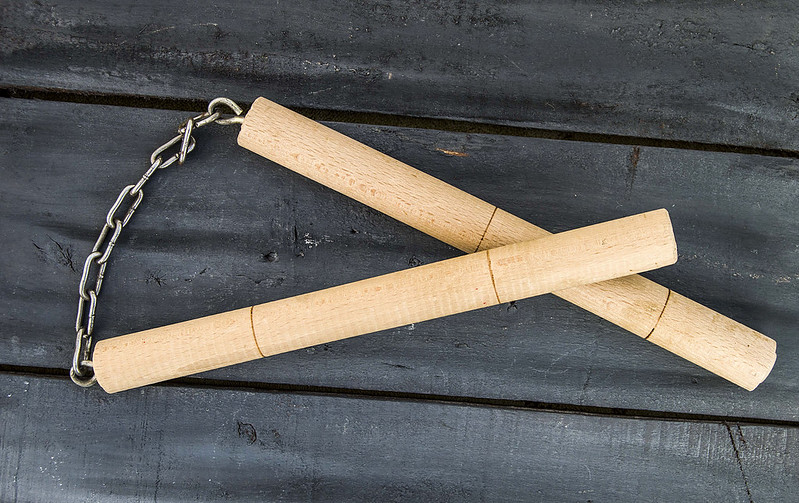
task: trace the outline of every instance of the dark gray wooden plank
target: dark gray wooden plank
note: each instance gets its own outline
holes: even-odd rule
[[[754,392],[747,392],[570,304],[548,296],[299,351],[214,372],[208,376],[224,379],[535,401],[791,420],[799,418],[799,344],[796,301],[799,264],[797,161],[763,157],[426,131],[396,128],[333,124],[337,129],[555,232],[660,207],[671,210],[680,252],[679,263],[649,276],[778,340],[778,359],[772,375]],[[103,338],[302,293],[457,255],[456,250],[235,146],[235,128],[198,132],[199,145],[185,165],[160,172],[145,189],[145,200],[114,251],[98,310],[97,335]],[[0,230],[5,244],[0,269],[2,308],[0,315],[0,364],[66,368],[70,359],[79,270],[118,191],[143,173],[150,150],[164,141],[186,113],[18,100],[0,100],[0,170]],[[271,250],[279,254],[276,263],[263,259]],[[463,152],[466,156],[446,155],[441,150]]]
[[[0,81],[3,85],[65,88],[84,91],[195,99],[224,93],[242,101],[262,94],[288,105],[474,120],[567,130],[795,150],[799,95],[794,84],[799,78],[796,26],[799,8],[794,1],[740,2],[715,1],[695,2],[576,2],[494,3],[454,0],[409,3],[401,0],[342,2],[227,2],[223,5],[205,0],[186,5],[159,1],[87,2],[32,2],[4,1],[0,21]]]
[[[796,470],[799,436],[795,428],[614,418],[445,404],[153,386],[139,392],[110,396],[78,389],[67,381],[0,375],[0,446],[0,498],[4,501],[234,501],[667,501],[791,501],[799,487]]]

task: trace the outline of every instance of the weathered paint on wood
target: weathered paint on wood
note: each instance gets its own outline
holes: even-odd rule
[[[91,501],[377,501],[723,501],[727,502],[790,501],[799,490],[798,474],[799,430],[794,428],[604,417],[435,403],[153,386],[133,393],[111,396],[76,388],[67,381],[0,374],[0,442],[0,501]]]
[[[681,261],[651,277],[778,340],[778,360],[772,375],[750,394],[555,298],[540,298],[292,353],[212,373],[216,378],[522,400],[796,420],[799,347],[796,321],[797,276],[797,161],[753,156],[462,134],[395,128],[332,124],[336,129],[555,232],[660,207],[668,207],[674,222]],[[145,189],[145,199],[114,252],[98,311],[97,335],[102,338],[297,294],[457,255],[457,251],[235,146],[235,128],[198,132],[198,146],[185,165],[159,172]],[[0,188],[0,234],[6,237],[5,259],[0,264],[2,311],[1,363],[39,367],[67,367],[70,358],[79,269],[118,190],[139,178],[151,150],[168,138],[186,113],[2,99],[0,146],[3,182]]]
[[[380,1],[320,2],[192,2],[191,8],[158,1],[27,2],[7,0],[0,11],[0,83],[5,86],[60,88],[82,91],[196,99],[224,93],[243,101],[264,95],[285,105],[485,121],[563,130],[796,150],[799,100],[795,83],[799,78],[796,26],[799,9],[795,1],[743,2],[639,2],[633,5],[611,1],[580,3],[562,1],[493,3],[453,0],[430,2]]]

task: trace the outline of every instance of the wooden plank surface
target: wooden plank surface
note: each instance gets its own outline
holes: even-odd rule
[[[4,244],[0,283],[0,501],[418,500],[423,501],[792,501],[799,488],[799,324],[799,259],[797,139],[799,59],[795,2],[573,2],[504,3],[446,0],[434,2],[193,2],[190,7],[153,1],[9,2],[0,3],[0,96],[44,97],[48,100],[126,104],[119,107],[0,98],[0,233]],[[776,339],[778,356],[773,374],[750,394],[551,295],[317,347],[202,375],[198,378],[111,396],[74,387],[66,378],[80,269],[112,199],[147,168],[146,158],[189,113],[134,108],[187,109],[221,93],[246,103],[260,94],[335,121],[330,126],[554,232],[661,207],[671,211],[680,253],[678,264],[648,276]],[[106,337],[284,297],[459,255],[457,251],[235,146],[236,127],[197,132],[198,147],[184,166],[160,170],[145,190],[145,199],[114,253],[98,311],[98,336]]]
[[[799,8],[795,1],[741,2],[648,2],[631,5],[608,0],[585,3],[559,0],[531,3],[491,3],[455,0],[428,2],[306,2],[192,2],[190,8],[157,1],[65,2],[7,0],[0,11],[0,83],[4,85],[197,100],[224,93],[244,102],[262,94],[285,105],[471,120],[558,130],[793,150],[797,149],[796,123],[799,104],[795,83],[799,77],[796,26]]]
[[[296,352],[207,374],[216,379],[569,404],[795,421],[798,417],[797,272],[797,160],[765,157],[354,125],[330,124],[342,132],[555,232],[660,207],[671,211],[680,252],[678,264],[649,276],[778,340],[778,360],[772,375],[751,394],[556,298],[539,298]],[[159,172],[145,189],[145,200],[115,249],[98,310],[97,332],[102,338],[293,295],[457,255],[455,250],[235,146],[235,128],[198,132],[198,146],[185,165]],[[149,152],[164,141],[187,113],[3,99],[0,143],[3,183],[0,187],[0,230],[6,245],[0,271],[2,303],[0,365],[66,368],[70,359],[79,269],[95,238],[104,215],[121,187],[136,180],[146,168]]]
[[[701,422],[680,422],[591,416],[434,403],[154,386],[139,392],[110,396],[76,388],[67,381],[0,374],[0,411],[2,448],[0,452],[0,500],[5,501],[250,501],[555,501],[790,501],[799,489],[798,473],[799,430],[792,428]]]

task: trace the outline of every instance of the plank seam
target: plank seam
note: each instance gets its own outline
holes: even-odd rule
[[[451,119],[398,115],[386,113],[313,108],[290,106],[288,108],[317,121],[434,130],[463,133],[534,138],[567,141],[688,150],[799,159],[799,151],[795,150],[739,145],[639,137],[610,133],[596,133],[539,128],[528,126],[517,126],[459,119]],[[204,111],[207,105],[207,101],[191,98],[173,98],[80,91],[55,88],[38,88],[22,86],[0,86],[0,98],[10,98],[138,108],[199,112]]]
[[[793,428],[799,428],[799,420],[772,419],[740,416],[729,416],[609,407],[513,399],[486,398],[465,396],[333,387],[324,386],[214,379],[198,377],[188,377],[151,385],[150,386],[207,389],[220,389],[234,391],[335,396],[344,398],[425,402],[467,406],[513,409],[554,413],[564,413],[605,417],[633,418],[666,421],[708,423],[723,424],[727,422],[738,424]],[[34,367],[0,364],[0,374],[20,375],[69,381],[68,369],[45,367]]]

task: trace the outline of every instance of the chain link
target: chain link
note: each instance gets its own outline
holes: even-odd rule
[[[75,328],[76,339],[70,375],[72,381],[83,387],[92,386],[96,381],[91,358],[92,352],[92,339],[97,301],[111,253],[125,227],[143,200],[144,194],[142,188],[157,170],[166,168],[174,163],[183,164],[188,153],[192,152],[197,144],[192,134],[195,129],[214,123],[222,125],[240,124],[243,122],[242,109],[230,99],[221,97],[210,101],[207,111],[185,121],[177,130],[177,135],[153,151],[150,157],[150,166],[137,183],[125,186],[107,213],[104,225],[91,251],[85,261],[78,289],[79,296]],[[177,151],[165,159],[163,154],[179,144]],[[221,109],[232,111],[234,115],[223,118]],[[94,287],[88,291],[89,278],[94,278]],[[96,268],[95,275],[90,273]]]

